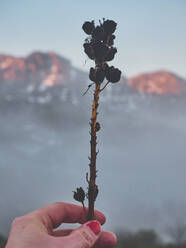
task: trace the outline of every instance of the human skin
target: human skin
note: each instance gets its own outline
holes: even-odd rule
[[[58,202],[47,206],[43,207],[25,215],[17,218],[12,222],[9,238],[7,243],[6,248],[51,248],[88,248],[93,247],[97,248],[108,247],[113,247],[116,243],[116,237],[113,232],[106,231],[102,231],[99,224],[103,225],[106,220],[104,214],[99,211],[95,210],[95,218],[97,221],[90,222],[86,222],[86,218],[84,210],[81,206],[73,204],[62,202]],[[63,223],[78,223],[83,225],[75,229],[62,229],[54,230],[58,227]],[[88,211],[87,207],[85,211]]]

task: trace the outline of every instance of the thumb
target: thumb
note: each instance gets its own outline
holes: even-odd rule
[[[101,226],[99,222],[95,220],[94,220],[86,223],[80,227],[74,230],[71,234],[66,237],[65,242],[65,246],[63,247],[80,248],[89,248],[93,247],[93,246],[99,237],[99,235],[101,231]]]

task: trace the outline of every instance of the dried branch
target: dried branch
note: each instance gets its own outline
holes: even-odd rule
[[[97,83],[95,87],[93,103],[92,108],[91,125],[90,123],[91,131],[91,142],[90,140],[91,148],[90,168],[90,174],[88,192],[88,196],[89,204],[87,220],[91,220],[94,219],[94,204],[96,199],[95,195],[97,195],[98,187],[96,184],[96,158],[97,154],[96,149],[97,141],[96,143],[97,138],[96,133],[97,111],[99,99],[100,89],[100,83]]]
[[[95,25],[94,21],[89,22],[85,22],[82,27],[84,31],[89,37],[85,39],[85,43],[83,44],[84,50],[88,57],[95,62],[95,67],[90,67],[89,78],[93,83],[89,85],[87,89],[83,94],[83,96],[86,94],[92,85],[95,85],[93,102],[92,106],[92,110],[91,119],[89,123],[90,127],[90,132],[91,137],[90,144],[90,157],[87,158],[90,160],[89,167],[90,171],[86,175],[86,180],[88,184],[88,193],[84,193],[83,188],[77,188],[77,192],[74,192],[74,198],[78,201],[82,202],[84,207],[84,197],[88,198],[88,209],[87,220],[91,220],[94,219],[94,209],[95,201],[97,197],[98,193],[98,187],[96,184],[97,171],[96,166],[96,159],[99,151],[96,150],[97,142],[97,138],[96,134],[100,129],[101,127],[99,122],[97,122],[99,99],[100,92],[105,89],[109,82],[114,83],[119,82],[121,75],[121,71],[118,69],[108,65],[107,62],[113,60],[116,53],[117,53],[117,49],[113,46],[115,37],[114,33],[116,29],[117,23],[111,20],[105,20],[103,17],[103,22],[99,21],[100,25],[96,26]],[[101,85],[106,77],[107,82],[101,90]]]

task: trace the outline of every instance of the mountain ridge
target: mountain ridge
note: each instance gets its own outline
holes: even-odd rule
[[[158,70],[160,71],[148,72],[139,74],[128,79],[128,82],[131,87],[139,91],[144,93],[161,95],[164,94],[181,94],[186,92],[186,81],[175,73],[164,70]]]
[[[25,57],[16,57],[9,55],[4,54],[0,54],[0,83],[8,83],[10,84],[18,82],[20,83],[27,84],[42,85],[47,88],[48,87],[59,85],[64,85],[76,80],[74,79],[80,72],[85,75],[86,73],[78,69],[74,68],[71,64],[70,60],[53,52],[44,52],[36,51]],[[176,74],[165,70],[143,73],[127,78],[122,77],[121,81],[127,85],[131,90],[135,92],[139,92],[152,95],[178,95],[186,93],[186,80],[182,78]]]

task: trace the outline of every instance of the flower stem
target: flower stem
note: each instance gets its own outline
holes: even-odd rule
[[[98,188],[96,184],[96,159],[97,155],[96,148],[97,143],[96,139],[97,139],[96,133],[96,129],[97,113],[98,115],[97,111],[99,104],[100,85],[102,85],[100,83],[96,83],[95,86],[94,96],[92,108],[92,113],[90,125],[91,129],[91,139],[90,143],[91,147],[91,151],[90,164],[89,163],[90,169],[90,177],[88,183],[89,184],[88,191],[88,211],[87,220],[91,220],[94,219],[94,206],[95,202],[98,192]]]

